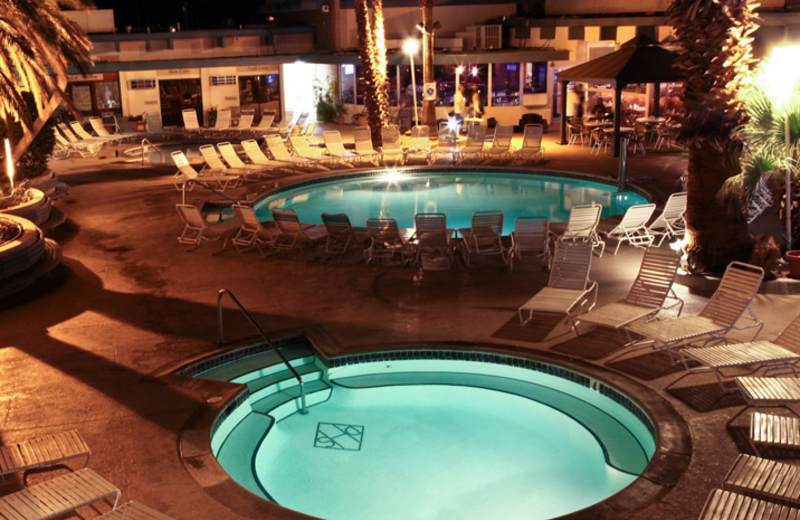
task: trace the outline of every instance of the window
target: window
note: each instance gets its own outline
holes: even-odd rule
[[[523,92],[526,94],[543,93],[547,92],[547,78],[548,66],[547,62],[527,62],[525,65],[525,84]]]
[[[520,72],[518,63],[496,63],[492,65],[492,105],[497,106],[518,106],[520,103]]]
[[[237,85],[237,78],[233,74],[229,76],[210,76],[210,86],[233,85]]]
[[[116,82],[98,82],[95,86],[95,90],[96,104],[99,109],[108,108],[117,108],[121,107],[120,100],[119,84]]]
[[[423,102],[423,73],[422,66],[415,63],[414,79],[416,83],[416,91],[417,105],[421,106]],[[410,65],[401,65],[399,68],[400,85],[401,91],[406,88],[410,87],[412,83],[411,70]]]
[[[156,89],[156,79],[137,79],[135,80],[129,80],[129,89],[133,90]]]
[[[353,64],[343,64],[341,67],[341,98],[343,103],[348,104],[355,104],[355,72],[356,66]]]
[[[438,106],[453,106],[455,94],[455,76],[458,68],[454,65],[439,65],[434,67],[434,79],[437,85],[437,99],[435,103]]]
[[[472,106],[472,98],[475,92],[479,90],[484,106],[486,103],[486,99],[488,79],[488,64],[467,64],[461,66],[459,78],[459,83],[465,85],[465,94],[468,105]]]

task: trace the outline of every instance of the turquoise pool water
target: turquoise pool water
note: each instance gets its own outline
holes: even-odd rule
[[[630,400],[606,397],[617,393],[587,377],[550,365],[545,371],[481,362],[446,360],[393,360],[324,367],[314,357],[292,362],[311,385],[308,414],[297,413],[297,403],[277,406],[276,392],[292,390],[292,377],[277,377],[274,369],[249,369],[230,379],[250,386],[250,396],[218,426],[210,444],[224,470],[250,491],[288,508],[329,520],[487,519],[530,520],[554,518],[595,504],[625,488],[643,471],[656,449],[651,425],[631,411]],[[238,372],[229,365],[209,377]],[[270,389],[260,382],[267,378],[275,387]]]
[[[272,220],[268,209],[275,207],[286,207],[294,209],[302,222],[321,224],[320,213],[347,213],[354,226],[364,226],[367,218],[374,217],[395,218],[400,227],[412,228],[415,213],[439,212],[447,214],[448,227],[456,229],[470,226],[472,213],[485,210],[503,210],[505,214],[504,233],[513,232],[515,219],[519,216],[546,216],[553,222],[565,222],[573,205],[596,203],[603,205],[603,216],[623,214],[629,206],[648,202],[643,196],[632,192],[617,193],[615,186],[578,178],[558,177],[556,171],[551,175],[538,175],[506,173],[501,171],[471,172],[448,168],[417,172],[410,170],[363,178],[324,181],[286,191],[261,200],[256,206],[256,211],[262,221]]]

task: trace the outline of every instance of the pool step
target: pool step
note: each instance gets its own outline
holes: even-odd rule
[[[249,414],[231,431],[222,444],[216,454],[217,459],[235,481],[253,493],[264,498],[269,498],[266,493],[258,483],[258,479],[254,472],[252,461],[253,452],[242,448],[244,446],[253,447],[259,445],[261,441],[275,422],[273,418],[267,415],[255,414]]]
[[[296,384],[290,387],[251,403],[252,410],[257,413],[271,416],[276,422],[299,411],[301,406],[300,400],[301,392],[299,385]],[[310,407],[325,401],[329,398],[332,392],[332,387],[324,381],[320,379],[305,382],[306,402],[306,406]]]
[[[276,371],[265,376],[250,380],[246,383],[250,391],[251,401],[255,401],[299,384],[293,373],[282,364],[277,367],[284,367],[284,369]],[[312,381],[322,379],[322,373],[321,369],[312,363],[308,363],[294,367],[297,372],[306,384]]]
[[[200,377],[222,381],[229,381],[241,383],[245,383],[250,379],[247,375],[252,373],[254,379],[286,368],[276,351],[270,350],[215,367],[198,375]],[[299,344],[283,347],[279,350],[293,366],[313,362],[314,354],[307,345]]]

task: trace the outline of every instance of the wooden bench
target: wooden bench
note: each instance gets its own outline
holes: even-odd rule
[[[173,519],[145,505],[135,501],[131,501],[110,511],[99,517],[95,520],[173,520]]]
[[[87,467],[74,472],[59,476],[28,488],[0,497],[0,519],[7,520],[43,520],[57,517],[76,510],[92,503],[110,498],[115,497],[113,508],[117,507],[121,494],[120,490]]]
[[[27,440],[20,443],[6,446],[0,446],[0,477],[19,471],[25,471],[60,464],[70,459],[84,457],[86,458],[84,467],[88,467],[91,451],[76,429]]]
[[[794,505],[800,504],[800,467],[780,462],[746,454],[740,454],[723,481],[723,487],[727,490],[756,495]]]
[[[758,445],[770,446],[794,449],[800,449],[800,419],[794,417],[790,417],[756,412],[751,415],[750,432],[750,442],[756,454],[761,455],[758,448]]]
[[[710,494],[699,517],[700,520],[723,520],[727,519],[744,520],[800,520],[800,509],[795,508],[746,496],[721,489],[714,489]]]

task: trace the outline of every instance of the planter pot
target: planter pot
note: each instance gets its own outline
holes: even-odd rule
[[[800,250],[791,250],[786,253],[786,257],[789,264],[789,276],[793,278],[800,278]]]
[[[48,171],[41,175],[33,178],[27,179],[27,186],[31,188],[35,188],[44,193],[44,195],[51,199],[56,199],[68,194],[69,190],[69,186],[59,181],[55,173],[51,171]]]
[[[33,188],[28,188],[32,195],[31,200],[19,205],[0,210],[0,215],[15,215],[31,221],[39,227],[48,220],[52,206],[48,198],[40,190]]]
[[[0,245],[0,280],[14,276],[25,271],[38,262],[45,251],[45,242],[41,231],[29,220],[13,216],[0,216],[0,220],[5,220],[18,224],[23,231],[17,237]]]

